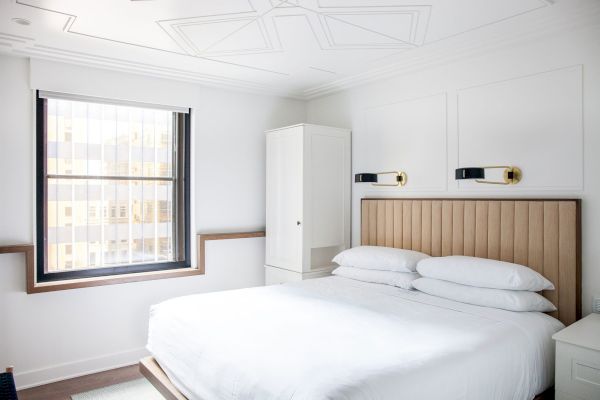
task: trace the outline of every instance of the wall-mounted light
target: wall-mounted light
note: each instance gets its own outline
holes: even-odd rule
[[[522,172],[520,168],[512,166],[489,166],[485,167],[478,167],[460,168],[455,170],[455,180],[475,179],[476,182],[480,183],[489,184],[506,185],[517,184],[522,178]],[[491,181],[485,180],[485,169],[503,169],[503,181]]]
[[[355,183],[361,183],[366,182],[370,183],[374,186],[404,186],[407,181],[407,175],[405,172],[397,171],[390,172],[366,173],[359,173],[355,175]],[[378,175],[394,175],[395,183],[378,183]]]

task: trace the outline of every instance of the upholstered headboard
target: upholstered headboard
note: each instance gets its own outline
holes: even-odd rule
[[[542,274],[556,285],[556,291],[544,291],[543,295],[555,304],[559,310],[551,314],[568,326],[581,317],[581,245],[580,200],[550,199],[534,200],[522,199],[372,199],[362,199],[361,210],[361,244],[411,249],[435,256],[463,255],[494,259],[526,265]]]

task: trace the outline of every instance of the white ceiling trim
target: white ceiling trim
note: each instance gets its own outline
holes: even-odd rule
[[[136,46],[142,51],[157,51],[210,63],[220,63],[233,69],[260,71],[261,76],[290,76],[288,72],[279,71],[231,62],[216,56],[277,52],[284,51],[275,20],[280,17],[304,17],[320,49],[338,51],[349,48],[382,48],[398,49],[396,53],[381,59],[382,66],[357,74],[342,77],[325,84],[294,91],[278,89],[276,84],[240,79],[190,70],[190,65],[175,68],[151,62],[140,62],[47,46],[37,43],[34,38],[0,32],[0,51],[26,56],[139,74],[199,83],[210,86],[307,100],[401,74],[406,74],[462,58],[474,56],[492,49],[531,39],[567,28],[579,27],[600,22],[600,2],[581,3],[578,7],[566,7],[562,1],[555,6],[568,13],[531,13],[536,10],[554,4],[555,0],[539,0],[541,7],[423,45],[427,31],[431,6],[361,6],[335,7],[318,0],[309,8],[305,7],[297,0],[271,0],[267,2],[273,7],[259,11],[254,8],[251,1],[247,0],[252,10],[215,16],[194,17],[171,20],[160,20],[155,22],[182,48],[181,52],[151,47],[82,33],[72,30],[77,16],[59,11],[42,8],[22,0],[12,0],[17,4],[59,14],[65,17],[64,28],[65,32],[112,42],[125,46]],[[181,29],[186,26],[241,19],[245,21],[241,29],[256,21],[264,40],[264,47],[235,50],[218,50],[218,45],[227,37],[200,49]],[[408,36],[403,38],[355,24],[351,20],[343,20],[347,16],[352,17],[374,15],[378,13],[386,14],[407,14],[412,18]],[[381,36],[381,43],[337,43],[331,28],[331,21],[337,21]],[[527,27],[512,32],[508,29],[497,29],[499,21],[509,24],[526,15]],[[340,74],[318,65],[308,65],[307,68],[329,74],[333,79]],[[410,54],[405,61],[393,62],[394,56],[409,49]],[[476,30],[486,34],[483,42],[480,35],[467,34]]]
[[[190,71],[119,59],[49,47],[35,44],[21,38],[16,38],[0,32],[0,52],[7,52],[18,55],[52,61],[64,62],[76,65],[105,69],[122,72],[196,83],[216,88],[222,88],[256,94],[271,95],[303,100],[300,95],[279,91],[274,88],[253,82],[226,78],[219,76],[199,73]]]

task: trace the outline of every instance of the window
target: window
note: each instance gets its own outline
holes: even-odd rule
[[[65,280],[190,267],[189,180],[189,110],[175,110],[166,108],[45,92],[39,92],[37,99],[37,260],[37,282]]]

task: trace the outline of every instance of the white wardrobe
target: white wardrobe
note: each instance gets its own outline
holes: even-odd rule
[[[266,284],[289,282],[329,275],[334,267],[331,260],[337,253],[350,246],[350,233],[351,147],[351,134],[350,130],[307,124],[301,124],[266,132],[267,151],[266,180],[266,263],[265,268]]]

